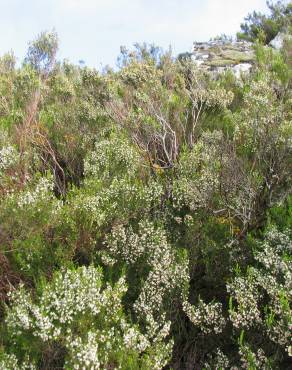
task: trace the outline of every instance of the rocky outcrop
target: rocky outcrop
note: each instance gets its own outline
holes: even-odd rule
[[[199,66],[209,71],[213,71],[219,73],[229,69],[233,70],[233,71],[238,78],[241,73],[245,73],[249,71],[255,58],[253,49],[251,43],[244,41],[214,40],[215,41],[203,42],[194,42],[193,46],[192,57],[193,61]]]
[[[214,73],[215,75],[223,72],[227,70],[232,70],[236,77],[240,77],[241,75],[249,72],[255,60],[255,55],[252,43],[245,41],[232,41],[228,39],[220,39],[216,40],[212,40],[208,42],[194,42],[192,52],[187,56],[191,56],[192,60],[201,68]],[[292,40],[292,36],[287,32],[279,32],[277,36],[271,41],[267,47],[271,47],[274,49],[279,50],[283,47],[285,40]]]

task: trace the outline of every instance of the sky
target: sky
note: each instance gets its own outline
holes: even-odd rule
[[[267,12],[266,0],[0,0],[0,56],[12,49],[20,62],[25,55],[28,42],[34,39],[40,32],[55,29],[59,35],[60,44],[58,59],[68,59],[75,64],[81,59],[88,66],[100,69],[108,65],[115,66],[121,44],[129,48],[136,42],[142,42],[153,43],[166,49],[171,45],[175,55],[181,52],[191,51],[193,41],[207,41],[211,38],[224,33],[228,35],[235,35],[239,29],[244,17],[254,10]]]

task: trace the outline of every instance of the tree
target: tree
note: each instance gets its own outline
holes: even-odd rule
[[[34,41],[29,44],[27,55],[24,62],[29,64],[39,72],[46,78],[54,66],[56,55],[58,48],[58,40],[57,33],[54,31],[50,32],[42,32]]]
[[[281,31],[287,30],[291,33],[292,21],[292,3],[290,2],[287,3],[283,0],[273,3],[267,0],[267,4],[270,14],[266,15],[255,11],[251,13],[245,18],[245,22],[241,24],[241,32],[238,32],[237,35],[238,39],[250,41],[255,41],[258,39],[264,43],[267,44]]]

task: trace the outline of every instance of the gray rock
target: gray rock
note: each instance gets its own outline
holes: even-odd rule
[[[276,37],[272,40],[270,41],[269,45],[275,49],[278,50],[282,48],[284,43],[284,40],[288,38],[291,39],[292,37],[286,33],[282,32],[279,32]]]
[[[245,41],[233,41],[229,39],[217,39],[206,42],[193,42],[192,59],[196,65],[205,70],[212,72],[215,76],[228,70],[231,70],[238,79],[244,74],[249,73],[255,60],[255,55],[252,43]],[[292,39],[292,36],[284,32],[279,32],[278,34],[268,45],[278,50],[283,47],[284,41],[286,39]]]
[[[241,73],[247,73],[250,69],[255,58],[253,49],[251,43],[244,41],[217,40],[213,40],[208,42],[194,42],[192,54],[193,54],[192,58],[195,64],[206,70],[212,71],[216,74],[221,73],[229,69],[233,70],[236,76],[240,77]]]
[[[252,64],[250,63],[241,63],[232,67],[232,69],[236,77],[239,78],[241,77],[241,74],[245,74],[249,73],[251,68],[252,68]]]

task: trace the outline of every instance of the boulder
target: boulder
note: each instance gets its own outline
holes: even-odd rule
[[[269,45],[275,49],[278,50],[282,48],[284,43],[285,39],[289,38],[290,39],[292,38],[290,34],[289,36],[288,34],[283,32],[279,32],[276,37],[272,40],[270,41]]]
[[[237,78],[240,78],[241,74],[244,74],[249,73],[250,69],[252,68],[252,64],[250,63],[240,63],[232,67],[232,69],[234,73]]]

